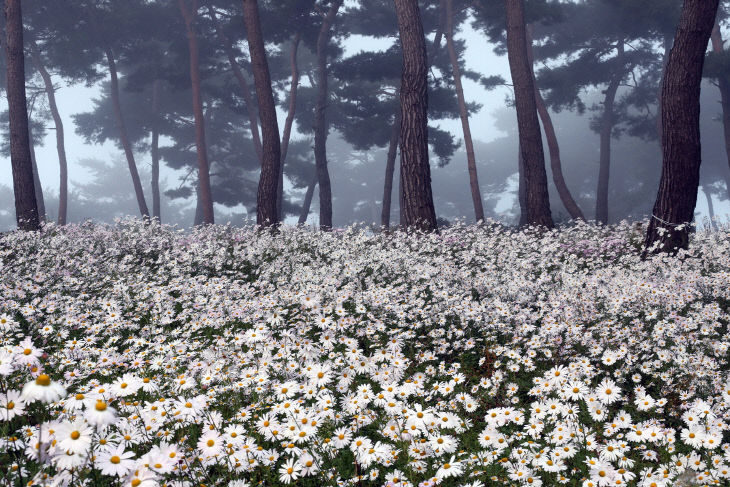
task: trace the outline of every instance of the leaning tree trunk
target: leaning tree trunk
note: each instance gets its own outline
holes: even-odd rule
[[[535,88],[535,98],[538,114],[543,126],[549,150],[551,170],[554,184],[564,206],[570,215],[572,219],[576,219],[585,220],[583,213],[573,198],[568,188],[563,175],[559,146],[553,123],[550,114],[540,91],[537,85],[534,70],[534,61],[532,41],[532,33],[531,24],[527,24],[526,31],[529,63],[531,68],[533,81]]]
[[[397,153],[398,142],[400,135],[402,116],[401,107],[398,102],[396,109],[395,115],[390,137],[388,150],[386,158],[386,165],[382,206],[381,215],[381,226],[387,232],[390,228],[390,222],[392,194],[393,178]],[[395,96],[399,97],[398,92]]]
[[[38,170],[36,155],[34,147],[35,143],[31,126],[31,119],[29,113],[29,127],[28,132],[32,166],[35,192],[37,208],[38,208],[39,219],[42,223],[46,221],[46,212],[43,192]]]
[[[679,249],[687,249],[689,242],[689,228],[693,220],[698,190],[701,159],[700,128],[700,90],[705,53],[717,12],[719,0],[684,0],[678,26],[662,83],[662,139],[663,161],[658,193],[647,231],[644,254],[663,252],[675,254]]]
[[[615,123],[614,104],[618,88],[624,76],[623,66],[619,66],[619,72],[615,72],[605,91],[603,114],[601,122],[600,137],[599,170],[598,180],[597,184],[595,217],[597,222],[604,224],[608,224],[608,201],[612,134]],[[617,59],[623,59],[624,49],[623,41],[619,41]]]
[[[257,0],[243,0],[243,15],[246,31],[257,96],[262,133],[262,164],[257,196],[257,224],[264,226],[276,226],[278,222],[276,205],[278,180],[280,167],[281,153],[278,125],[272,87],[259,15],[258,4]]]
[[[179,0],[179,6],[185,23],[190,55],[190,72],[193,100],[198,168],[198,179],[200,186],[200,193],[203,217],[203,224],[214,224],[214,213],[210,179],[209,166],[205,136],[205,124],[203,112],[202,92],[199,68],[199,53],[198,42],[194,24],[197,14],[197,0],[193,0],[191,6],[187,5],[187,0]]]
[[[447,48],[449,54],[457,97],[464,140],[466,150],[469,180],[476,222],[484,222],[484,213],[477,172],[474,147],[469,122],[468,115],[463,88],[458,56],[453,41],[453,25],[454,21],[453,4],[453,0],[445,0],[446,29],[445,33]]]
[[[223,45],[230,65],[233,73],[239,85],[246,106],[249,123],[249,127],[259,164],[262,162],[262,149],[258,125],[258,118],[255,105],[252,97],[250,87],[236,59],[235,53],[231,42],[221,28],[216,16],[215,9],[210,5],[208,5],[208,12],[217,33]]]
[[[23,49],[23,27],[21,7],[21,0],[5,0],[6,40],[5,44],[7,69],[6,89],[8,102],[10,133],[10,151],[17,225],[20,230],[38,230],[40,226],[39,215],[35,192],[29,136],[29,126],[26,101],[24,56]]]
[[[418,229],[426,231],[437,231],[437,225],[432,193],[428,147],[427,111],[428,107],[428,60],[424,32],[417,0],[394,0],[396,9],[403,60],[400,94],[402,117],[400,138],[401,158],[400,182],[401,186],[401,225],[408,229]]]
[[[65,225],[67,220],[68,194],[68,169],[65,148],[64,126],[57,105],[55,97],[55,90],[50,73],[47,70],[35,41],[31,41],[31,55],[34,63],[43,80],[45,90],[55,127],[56,135],[57,150],[59,161],[60,175],[59,194],[58,225]]]
[[[722,115],[724,142],[726,154],[728,161],[730,167],[730,82],[727,77],[720,77],[717,81],[721,99]],[[724,44],[718,23],[716,22],[711,35],[712,50],[716,53],[724,53]],[[730,184],[726,189],[730,198]]]
[[[329,127],[326,122],[326,109],[328,102],[327,57],[327,49],[330,38],[330,30],[339,9],[343,3],[343,0],[334,0],[328,12],[324,18],[319,33],[317,43],[317,96],[314,120],[314,152],[319,184],[320,229],[329,231],[332,227],[332,199],[330,178],[327,166],[326,144]]]
[[[301,226],[305,224],[307,220],[309,213],[314,193],[314,191],[318,181],[318,176],[315,168],[313,176],[307,188],[303,202],[301,211],[298,222],[298,225]]]
[[[151,138],[151,185],[153,205],[153,217],[157,219],[158,223],[161,223],[161,208],[159,178],[159,136],[160,114],[159,102],[161,83],[161,79],[155,79],[153,83],[152,106],[154,121],[153,119]]]
[[[298,49],[301,37],[300,32],[297,32],[292,42],[292,47],[290,60],[292,75],[290,89],[288,111],[282,136],[280,166],[277,191],[277,213],[279,221],[283,221],[283,197],[284,191],[283,187],[284,177],[284,167],[288,150],[296,109],[296,104],[299,81],[299,72],[297,58]]]
[[[119,86],[115,60],[111,47],[105,46],[105,52],[108,63],[111,79],[110,91],[116,122],[120,135],[120,139],[124,150],[133,184],[139,209],[143,219],[148,220],[150,215],[146,202],[133,152],[132,145],[129,139],[123,118],[119,94]]]
[[[550,210],[544,154],[535,98],[535,89],[528,54],[525,22],[524,17],[524,0],[506,0],[508,57],[514,88],[520,143],[520,149],[522,154],[525,180],[527,225],[540,225],[550,228],[554,226]]]

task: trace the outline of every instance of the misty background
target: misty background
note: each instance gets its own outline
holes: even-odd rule
[[[495,45],[473,27],[469,13],[459,26],[455,38],[464,44],[462,56],[465,68],[484,77],[501,76],[507,82],[486,88],[479,80],[464,78],[465,100],[478,105],[468,115],[474,140],[480,187],[486,216],[513,225],[520,216],[517,198],[518,140],[507,56],[494,53]],[[59,111],[64,121],[69,169],[69,222],[94,221],[110,222],[122,216],[140,216],[124,154],[118,142],[109,138],[101,143],[88,140],[90,119],[86,118],[86,136],[80,132],[78,114],[90,114],[102,104],[109,76],[102,77],[89,86],[83,82],[70,83],[57,75],[54,80]],[[332,183],[334,225],[340,227],[357,222],[379,226],[387,146],[356,149],[333,126],[326,146]],[[624,219],[642,219],[650,213],[655,197],[661,169],[660,142],[633,135],[618,127],[614,132],[611,150],[611,177],[609,187],[609,224]],[[599,159],[599,135],[595,129],[596,109],[601,105],[605,87],[600,83],[582,89],[580,95],[587,110],[551,110],[561,151],[563,170],[569,189],[589,220],[594,218]],[[708,197],[712,199],[714,213],[722,219],[730,210],[723,173],[728,170],[723,138],[719,89],[709,79],[703,83],[701,129],[703,149],[701,183],[696,212],[699,223],[709,215]],[[472,224],[474,220],[466,158],[458,113],[442,119],[429,119],[432,124],[450,133],[459,145],[453,154],[443,159],[432,153],[431,174],[436,213],[442,222],[458,219]],[[47,101],[38,78],[28,78],[29,111],[34,125],[35,154],[49,220],[57,213],[59,171],[53,120],[49,118]],[[186,227],[193,225],[196,201],[189,167],[172,164],[164,157],[160,166],[161,222]],[[5,146],[0,173],[0,231],[16,228],[10,162]],[[341,60],[366,52],[385,52],[396,40],[355,34],[341,38]],[[213,187],[216,223],[230,222],[236,225],[255,222],[255,206],[217,202],[217,186]],[[296,188],[285,169],[285,198],[290,204],[285,223],[295,224],[306,188],[300,183]],[[146,198],[150,198],[150,156],[143,139],[135,154]],[[306,159],[313,146],[312,133],[303,133],[295,122],[292,143],[296,157]],[[570,219],[553,185],[545,144],[551,207],[556,223]],[[277,84],[280,99],[277,105],[280,131],[284,124],[288,83]],[[133,123],[135,104],[122,82],[121,102],[129,123]],[[393,221],[398,222],[398,170],[396,166],[392,209]],[[318,198],[315,190],[307,223],[317,224]],[[255,186],[243,184],[238,188],[255,201]],[[240,138],[246,138],[246,119],[240,116]],[[160,147],[172,146],[171,137],[161,136]],[[312,80],[302,75],[300,87],[311,87]],[[392,121],[384,117],[372,122],[389,126]],[[623,85],[618,91],[619,98],[633,88]],[[217,137],[214,125],[208,128],[208,139]],[[7,110],[6,97],[0,97],[0,110]],[[245,41],[236,45],[247,57]],[[434,35],[427,32],[427,39],[432,43]],[[3,133],[7,140],[7,119]],[[211,107],[213,114],[222,107]],[[215,154],[211,171],[215,172]]]

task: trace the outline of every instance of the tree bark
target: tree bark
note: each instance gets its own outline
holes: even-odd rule
[[[152,125],[151,142],[151,185],[153,205],[153,217],[157,219],[158,223],[161,223],[161,208],[159,180],[159,135],[160,115],[159,100],[161,85],[161,79],[157,79],[153,82],[152,105],[154,120]]]
[[[197,0],[192,0],[192,5],[188,5],[186,0],[179,0],[179,5],[186,27],[190,58],[190,74],[193,99],[193,111],[195,123],[196,141],[198,168],[198,178],[200,186],[200,194],[203,218],[203,224],[214,224],[214,213],[209,171],[209,166],[205,136],[205,124],[203,111],[201,81],[199,71],[199,53],[198,42],[194,24],[197,14]]]
[[[698,190],[701,159],[700,126],[700,90],[705,53],[717,13],[718,0],[684,0],[677,29],[662,83],[662,139],[663,161],[658,193],[647,232],[643,254],[664,252],[674,254],[680,249],[687,249],[689,242],[689,227],[693,219]]]
[[[313,199],[314,191],[318,181],[318,176],[315,167],[315,171],[311,180],[307,188],[304,199],[302,205],[302,209],[299,217],[298,224],[300,227],[306,223],[310,209],[312,200]]]
[[[327,166],[326,144],[329,128],[326,122],[326,108],[328,103],[327,56],[327,49],[330,38],[330,30],[338,11],[344,0],[334,0],[322,22],[317,41],[317,96],[314,121],[314,152],[319,184],[320,230],[330,230],[332,226],[332,199],[330,178]]]
[[[246,31],[257,96],[262,133],[262,164],[257,196],[257,224],[264,226],[276,226],[278,222],[276,204],[279,173],[281,166],[281,151],[278,126],[271,81],[259,15],[257,0],[243,0],[243,15]]]
[[[208,4],[208,12],[223,46],[233,73],[240,87],[246,106],[249,122],[249,127],[259,163],[262,163],[262,149],[258,125],[258,118],[255,105],[252,97],[250,87],[238,63],[230,40],[221,29],[213,7]]]
[[[520,147],[518,147],[518,201],[520,209],[520,215],[518,225],[519,228],[527,224],[528,219],[527,204],[526,181],[525,175],[524,160],[522,151]]]
[[[446,27],[445,32],[446,42],[452,68],[452,72],[456,91],[463,134],[466,152],[470,187],[474,209],[476,222],[484,222],[484,213],[477,172],[474,147],[469,122],[457,52],[454,45],[453,36],[454,23],[453,0],[442,0],[442,10],[445,4]]]
[[[20,230],[39,230],[40,222],[35,190],[29,136],[29,125],[26,102],[25,79],[25,68],[23,48],[23,26],[21,6],[21,0],[6,0],[5,4],[6,38],[5,46],[6,52],[7,70],[6,89],[8,102],[10,133],[10,151],[17,225]]]
[[[381,226],[387,232],[390,228],[390,222],[393,178],[395,167],[399,137],[401,128],[402,114],[400,104],[398,104],[396,110],[390,138],[386,160],[386,165],[381,216]],[[399,97],[398,92],[395,97]]]
[[[30,122],[31,122],[30,113],[29,115],[29,127],[28,131],[32,165],[34,185],[36,200],[40,222],[43,223],[46,221],[46,213],[43,192],[38,170],[36,155],[34,147],[35,142]]]
[[[284,191],[283,187],[284,177],[284,167],[286,160],[296,109],[296,103],[299,80],[299,72],[297,59],[298,49],[301,37],[300,32],[297,32],[292,42],[292,47],[290,61],[292,74],[290,87],[288,111],[282,136],[281,149],[281,161],[278,181],[277,194],[277,213],[279,221],[283,221],[283,199]]]
[[[721,98],[722,115],[724,142],[726,154],[728,161],[730,167],[730,83],[726,77],[722,77],[717,80]],[[719,24],[716,22],[711,35],[711,40],[712,48],[715,53],[720,53],[724,52],[724,42],[721,35]],[[726,189],[730,198],[730,184]]]
[[[529,63],[531,68],[533,82],[535,86],[535,98],[538,114],[541,121],[547,142],[549,151],[551,170],[554,184],[564,206],[570,215],[572,219],[576,219],[585,220],[583,213],[573,198],[566,184],[563,173],[559,146],[553,123],[550,114],[539,89],[536,82],[536,78],[534,72],[534,59],[532,41],[532,26],[528,23],[526,30]]]
[[[406,229],[417,229],[425,231],[437,231],[437,224],[431,186],[427,120],[428,98],[428,60],[424,32],[417,0],[394,0],[403,55],[403,64],[400,95],[402,118],[400,137],[401,165],[400,169],[402,226]]]
[[[550,210],[544,154],[535,98],[535,90],[531,66],[528,57],[526,30],[524,15],[524,0],[506,0],[507,24],[507,39],[508,57],[514,88],[521,151],[524,163],[527,216],[527,225],[541,225],[551,229],[554,225]]]
[[[31,40],[30,44],[31,48],[31,57],[44,82],[44,86],[56,132],[56,139],[60,173],[59,194],[58,225],[65,225],[67,220],[68,192],[68,176],[67,161],[65,149],[65,140],[63,123],[57,105],[55,97],[55,90],[50,73],[47,71],[39,50],[35,41]]]
[[[614,74],[605,91],[603,113],[601,122],[600,137],[599,170],[598,180],[597,184],[595,217],[597,222],[604,224],[608,224],[608,199],[611,153],[611,143],[613,130],[615,123],[614,104],[618,88],[625,74],[622,68],[621,71]],[[617,59],[623,59],[624,49],[623,41],[619,41],[617,48],[618,52]]]

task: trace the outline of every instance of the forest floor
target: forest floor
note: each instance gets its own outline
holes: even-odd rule
[[[0,485],[248,486],[253,485],[457,486],[508,485],[531,486],[666,486],[688,478],[699,484],[726,485],[730,475],[730,379],[729,375],[730,231],[694,233],[687,255],[640,260],[641,228],[627,224],[605,227],[583,224],[548,232],[519,231],[497,225],[449,227],[434,235],[369,235],[352,229],[327,233],[285,227],[278,235],[217,225],[185,232],[129,220],[112,227],[89,224],[46,228],[42,233],[8,233],[0,239]]]

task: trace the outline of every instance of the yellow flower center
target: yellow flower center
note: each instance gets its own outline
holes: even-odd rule
[[[76,440],[77,440],[81,437],[80,432],[76,431],[73,431],[70,435],[71,439]]]
[[[102,412],[106,410],[107,409],[107,405],[105,402],[101,401],[97,401],[95,407],[96,410],[100,412]]]
[[[48,386],[51,384],[51,380],[49,376],[46,374],[41,374],[36,378],[35,382],[37,385],[44,386]]]
[[[119,464],[121,460],[119,456],[118,456],[115,455],[110,458],[110,462],[113,464]]]

